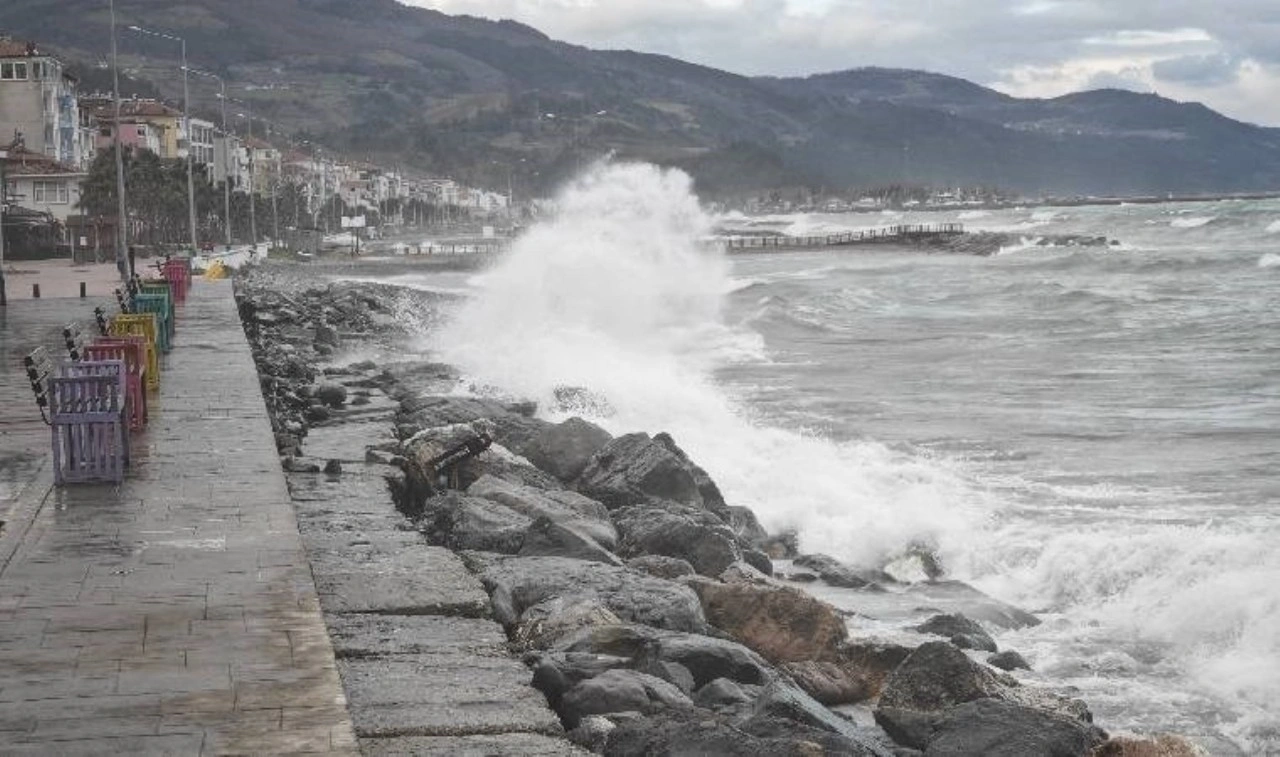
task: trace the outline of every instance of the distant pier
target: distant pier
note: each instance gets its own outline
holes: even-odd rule
[[[720,241],[728,253],[758,252],[778,250],[801,250],[893,242],[898,241],[912,244],[931,241],[965,234],[964,225],[957,223],[939,224],[917,224],[897,225],[835,234],[799,236],[749,236],[728,238]]]

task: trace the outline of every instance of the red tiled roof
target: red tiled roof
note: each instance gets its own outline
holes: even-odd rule
[[[6,38],[0,38],[0,57],[28,57],[40,54],[36,47],[35,43],[31,42]]]
[[[50,157],[21,148],[8,150],[8,157],[4,159],[6,174],[11,176],[26,175],[45,175],[82,174],[83,172],[61,163]]]

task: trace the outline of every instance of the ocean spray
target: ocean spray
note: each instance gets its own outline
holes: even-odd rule
[[[760,335],[723,322],[723,297],[734,288],[723,253],[704,243],[712,222],[699,206],[685,173],[642,164],[599,164],[565,189],[556,200],[556,216],[528,230],[499,265],[475,279],[476,294],[435,338],[434,346],[444,359],[461,367],[470,380],[553,407],[558,387],[583,388],[606,400],[610,414],[589,418],[615,433],[667,431],[716,480],[730,503],[752,507],[769,529],[796,529],[806,550],[827,552],[855,564],[878,567],[920,543],[935,547],[946,561],[948,552],[964,549],[968,534],[987,518],[985,496],[949,464],[905,454],[875,443],[835,443],[823,437],[761,425],[714,381],[714,369],[734,360],[766,360]]]

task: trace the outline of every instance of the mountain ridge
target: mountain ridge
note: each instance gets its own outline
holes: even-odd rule
[[[605,152],[690,169],[704,195],[728,196],[790,186],[839,188],[900,183],[997,186],[1030,194],[1097,195],[1247,191],[1280,189],[1280,130],[1234,121],[1199,104],[1179,103],[1149,94],[1102,90],[1046,99],[1019,99],[956,77],[914,70],[861,67],[800,77],[749,77],[652,53],[593,49],[560,42],[525,24],[451,15],[390,0],[366,0],[357,6],[343,0],[116,0],[120,26],[135,24],[186,36],[193,66],[224,75],[253,112],[292,135],[373,160],[455,175],[490,187],[518,183],[527,191],[550,187]],[[106,54],[107,16],[96,0],[28,0],[0,9],[0,33],[29,38],[83,62],[101,61]],[[180,96],[176,46],[121,31],[122,64],[133,79],[154,84],[171,98]],[[212,116],[212,82],[192,77],[193,108]]]

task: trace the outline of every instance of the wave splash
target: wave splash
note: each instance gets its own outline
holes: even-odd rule
[[[611,415],[592,419],[615,433],[668,431],[715,479],[730,502],[751,507],[772,530],[796,529],[806,549],[828,552],[855,563],[880,566],[922,543],[946,553],[962,550],[974,526],[986,518],[987,502],[958,469],[871,443],[835,443],[820,436],[776,428],[755,421],[748,410],[715,384],[713,369],[735,361],[764,361],[763,339],[753,330],[726,325],[722,316],[723,296],[737,286],[721,253],[698,243],[711,227],[684,173],[642,164],[600,164],[589,171],[557,197],[557,216],[530,229],[498,266],[474,280],[478,293],[433,340],[436,351],[478,383],[539,400],[541,408],[554,408],[556,388],[582,387],[606,399]]]

